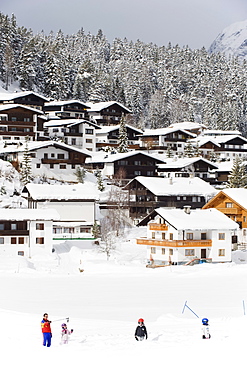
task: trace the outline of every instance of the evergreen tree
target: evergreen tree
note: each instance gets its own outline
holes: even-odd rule
[[[235,158],[232,169],[228,178],[228,181],[227,186],[230,188],[247,188],[247,177],[245,165],[242,159],[238,157]]]
[[[97,179],[98,190],[102,192],[103,190],[104,192],[105,187],[104,185],[101,171],[98,168],[95,173],[95,175]]]
[[[119,153],[123,153],[128,152],[128,143],[127,128],[126,128],[124,115],[122,115],[119,126],[118,146],[118,151]]]
[[[82,167],[77,167],[75,172],[74,173],[77,179],[78,183],[84,183],[84,181],[86,173],[84,168]]]
[[[31,162],[32,160],[30,155],[28,145],[29,139],[28,135],[25,139],[25,146],[24,151],[22,164],[21,171],[21,182],[22,182],[24,186],[30,182],[31,182],[33,178],[32,173]]]
[[[195,150],[191,142],[189,142],[185,145],[184,152],[184,157],[187,157],[191,158],[195,156]]]

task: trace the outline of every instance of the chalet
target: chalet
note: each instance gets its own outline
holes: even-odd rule
[[[212,171],[218,168],[218,166],[211,162],[206,159],[199,157],[194,157],[192,158],[166,158],[166,163],[158,164],[157,167],[157,171],[159,176],[166,177],[174,176],[175,177],[188,177],[192,176],[195,177],[199,177],[208,182],[214,181],[214,177]]]
[[[140,136],[140,149],[166,151],[168,150],[168,148],[174,152],[174,154],[178,155],[183,153],[187,140],[191,139],[196,137],[196,135],[188,131],[178,128],[169,127],[165,128],[151,129],[146,129]]]
[[[27,106],[35,109],[43,111],[44,105],[45,103],[49,101],[50,100],[41,95],[31,91],[19,91],[21,92],[7,93],[0,93],[0,104],[14,104]]]
[[[237,156],[243,158],[247,156],[247,150],[245,147],[247,143],[247,139],[237,134],[230,134],[228,131],[225,135],[221,134],[213,136],[214,135],[206,135],[206,132],[203,136],[199,136],[192,142],[197,142],[199,149],[203,151],[204,156],[207,156],[208,158],[212,151],[213,151],[218,158],[222,160],[233,160]]]
[[[64,181],[75,181],[76,183],[75,169],[84,165],[86,158],[90,158],[90,151],[79,149],[65,144],[61,142],[53,141],[43,141],[41,142],[28,142],[28,152],[31,159],[31,170],[33,176],[42,176]],[[15,146],[11,145],[1,149],[0,152],[0,157],[12,163],[17,170],[21,169],[24,155],[26,150],[26,145],[21,145]]]
[[[147,225],[147,236],[142,238],[137,238],[137,244],[146,246],[147,250],[147,256],[151,264],[156,265],[181,264],[191,264],[203,262],[231,262],[231,252],[234,247],[234,238],[238,231],[239,225],[216,209],[201,209],[191,210],[188,206],[183,209],[173,209],[159,208],[155,210],[139,223],[139,226]]]
[[[28,208],[39,210],[45,208],[46,210],[55,209],[61,218],[53,224],[53,239],[80,239],[92,237],[92,228],[95,222],[98,218],[96,203],[98,199],[98,191],[95,184],[89,183],[70,185],[53,185],[28,183],[23,189],[22,196],[28,200]]]
[[[230,218],[239,224],[240,228],[239,233],[238,243],[240,247],[247,247],[247,189],[241,188],[228,188],[219,192],[210,200],[203,206],[203,209],[207,209],[214,208],[220,211]]]
[[[158,163],[162,163],[162,160],[158,159],[154,156],[141,151],[130,151],[125,153],[109,154],[102,152],[98,152],[94,154],[91,158],[86,158],[86,168],[87,168],[93,171],[99,169],[101,170],[103,176],[107,177],[111,179],[118,175],[121,171],[122,178],[127,179],[131,179],[137,176],[156,176],[156,167]]]
[[[169,126],[169,128],[182,129],[190,132],[194,134],[199,135],[203,133],[207,127],[203,124],[195,122],[177,122],[179,123],[174,123]]]
[[[46,120],[44,116],[42,111],[29,107],[23,105],[15,104],[2,104],[0,107],[0,140],[7,142],[15,142],[24,141],[27,135],[32,140],[39,140],[39,136],[43,136],[43,125]]]
[[[172,177],[168,178],[156,177],[150,177],[138,176],[131,180],[124,188],[124,190],[129,190],[130,196],[130,217],[135,220],[140,220],[156,208],[161,207],[183,208],[184,206],[189,204],[193,209],[200,208],[207,203],[207,201],[213,197],[217,192],[214,187],[198,177],[191,178],[183,177]]]
[[[106,147],[115,148],[117,148],[119,143],[119,129],[120,125],[112,125],[110,126],[102,126],[98,129],[96,129],[96,144],[97,150],[100,150]],[[127,124],[125,126],[128,139],[128,148],[131,149],[139,149],[139,143],[140,145],[139,137],[142,133],[142,130],[140,130],[134,127]]]
[[[37,247],[41,247],[48,252],[52,252],[53,236],[53,222],[59,221],[60,216],[59,216],[58,212],[53,209],[1,209],[0,222],[0,254],[25,256],[30,258]]]
[[[92,151],[96,151],[96,130],[99,126],[89,121],[82,119],[53,119],[55,120],[50,120],[44,124],[44,130],[46,138],[53,140],[62,140],[66,144],[74,146],[78,148],[85,149]]]
[[[219,156],[218,151],[220,148],[221,147],[219,143],[216,141],[210,136],[198,136],[197,138],[189,140],[189,142],[191,142],[194,147],[197,147],[201,154],[203,158],[210,159],[215,158],[215,160],[219,159]],[[217,155],[216,153],[217,151]]]
[[[89,105],[89,109],[87,109],[87,113],[90,120],[100,125],[114,125],[119,124],[122,116],[123,115],[125,116],[132,113],[129,109],[120,103],[119,103],[115,101],[109,101],[105,102],[93,103],[87,102],[87,105]]]
[[[48,118],[49,119],[54,119],[58,118],[62,119],[75,118],[82,119],[86,118],[86,112],[89,108],[88,104],[83,103],[77,100],[69,100],[67,101],[51,101],[44,104],[44,111]]]

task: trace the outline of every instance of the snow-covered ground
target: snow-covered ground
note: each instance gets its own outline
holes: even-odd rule
[[[227,369],[231,367],[242,368],[245,364],[247,317],[243,306],[247,301],[247,252],[234,252],[234,262],[225,264],[205,264],[194,266],[173,266],[156,269],[145,268],[146,250],[141,246],[135,244],[134,237],[138,234],[145,234],[144,230],[136,229],[135,233],[129,233],[129,241],[120,241],[116,249],[108,262],[105,255],[94,249],[79,249],[78,246],[61,245],[56,246],[56,252],[48,256],[40,250],[31,259],[0,257],[0,306],[2,335],[0,337],[1,361],[5,369],[73,369],[77,368],[94,369],[161,369],[169,367],[169,369]],[[43,347],[40,323],[44,312],[48,312],[52,325],[53,335],[51,348]],[[147,341],[136,342],[133,336],[139,317],[144,317],[149,337]],[[60,345],[60,337],[61,325],[65,317],[69,317],[68,327],[74,329],[68,345]],[[209,318],[212,339],[208,340],[201,340],[201,320],[204,316]],[[193,310],[199,318],[192,313],[189,308]],[[187,306],[182,313],[186,300]]]

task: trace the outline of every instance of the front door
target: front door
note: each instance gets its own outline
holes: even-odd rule
[[[201,249],[201,259],[207,258],[206,257],[206,249]]]

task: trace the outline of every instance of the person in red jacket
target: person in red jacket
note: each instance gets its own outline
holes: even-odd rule
[[[46,312],[43,316],[43,320],[41,322],[41,327],[43,335],[43,346],[51,347],[51,341],[52,335],[50,323],[52,322],[48,320],[48,315]]]

